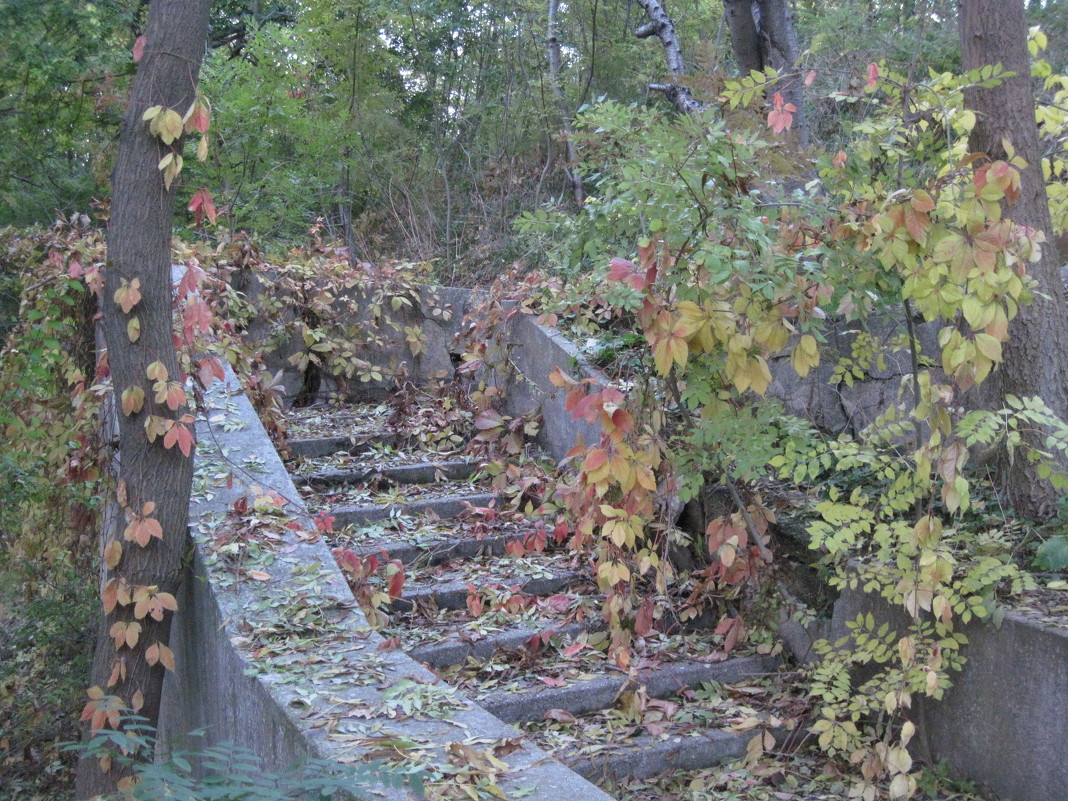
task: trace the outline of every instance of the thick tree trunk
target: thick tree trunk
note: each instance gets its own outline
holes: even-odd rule
[[[784,76],[776,85],[776,90],[782,93],[784,101],[795,106],[792,129],[800,146],[805,148],[808,143],[808,129],[804,106],[803,82],[796,72],[800,53],[791,7],[786,0],[724,0],[724,12],[736,59],[743,74],[771,67]]]
[[[572,135],[569,111],[560,80],[561,49],[558,34],[559,28],[558,24],[559,0],[548,0],[548,28],[547,47],[551,86],[561,119],[562,132],[568,163],[565,172],[571,184],[576,203],[581,206],[585,199],[584,183],[581,175],[576,168],[578,156]]]
[[[755,12],[759,13],[757,4],[752,0],[724,0],[724,12],[727,25],[731,38],[732,47],[741,72],[746,75],[753,71],[762,71],[765,65],[760,36],[755,19]]]
[[[978,121],[970,137],[970,149],[996,160],[1007,157],[1001,141],[1007,140],[1028,165],[1021,173],[1021,192],[1016,203],[1004,206],[1004,215],[1019,224],[1043,231],[1046,236],[1042,260],[1027,267],[1040,286],[1033,304],[1023,307],[1010,327],[1010,338],[1004,348],[1004,365],[992,375],[997,395],[1038,396],[1062,418],[1068,416],[1068,317],[1056,255],[1043,176],[1026,37],[1028,31],[1023,0],[960,0],[959,5],[959,30],[965,71],[999,63],[1016,74],[996,87],[966,89],[966,105],[976,112]],[[1018,512],[1034,519],[1048,513],[1058,496],[1047,482],[1039,480],[1033,466],[1017,458],[1014,465],[1001,464],[1001,480]],[[1044,438],[1040,433],[1032,440],[1040,447]]]
[[[144,408],[127,416],[117,409],[120,448],[119,481],[125,486],[126,508],[139,515],[147,502],[155,505],[148,515],[160,524],[162,537],[152,536],[144,547],[122,537],[129,515],[105,530],[105,544],[117,539],[122,545],[121,559],[104,576],[105,582],[116,578],[131,588],[154,587],[161,592],[175,592],[187,539],[188,506],[193,463],[178,447],[165,448],[161,436],[150,443],[144,426],[150,415],[174,421],[188,410],[183,406],[175,410],[155,401],[154,381],[145,373],[150,364],[161,362],[170,381],[181,381],[172,330],[171,235],[177,184],[166,190],[158,162],[173,149],[151,133],[141,114],[156,104],[184,115],[194,100],[198,73],[207,38],[210,0],[153,0],[150,6],[143,57],[138,67],[124,117],[114,174],[105,290],[101,305],[116,407],[125,389],[136,387],[144,391]],[[92,685],[157,724],[164,674],[162,660],[149,666],[145,655],[150,646],[167,643],[171,615],[168,611],[159,622],[142,610],[138,618],[133,604],[118,604],[102,623],[93,670]],[[115,767],[105,773],[97,760],[84,760],[79,767],[76,795],[82,799],[113,791],[121,772]],[[138,280],[142,299],[126,313],[114,299],[117,290]],[[116,623],[142,626],[135,643],[126,640],[118,648],[109,633]],[[140,324],[140,335],[132,342],[127,326],[135,316]]]

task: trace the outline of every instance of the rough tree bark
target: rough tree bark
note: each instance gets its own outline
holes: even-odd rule
[[[198,75],[208,33],[210,0],[153,0],[149,10],[143,55],[136,72],[121,129],[118,154],[112,177],[112,198],[105,291],[102,301],[103,325],[116,403],[126,388],[139,387],[145,392],[143,409],[127,416],[117,411],[119,434],[119,481],[124,484],[128,510],[141,514],[145,503],[155,503],[150,515],[162,529],[162,537],[152,536],[145,547],[122,539],[128,517],[105,530],[105,545],[117,540],[122,546],[121,559],[104,573],[104,583],[116,578],[130,588],[151,587],[173,594],[179,580],[183,552],[187,544],[187,518],[193,463],[178,447],[164,448],[162,436],[150,444],[144,426],[150,415],[173,421],[186,412],[184,405],[176,410],[154,400],[153,381],[145,373],[151,363],[161,362],[172,381],[180,380],[172,328],[171,235],[177,184],[166,190],[157,162],[172,149],[151,133],[141,114],[155,104],[184,114],[194,100]],[[166,659],[149,665],[145,654],[152,645],[167,643],[172,614],[166,612],[161,621],[120,602],[101,622],[91,683],[157,725]],[[105,772],[98,760],[83,760],[79,767],[75,797],[83,799],[113,791],[122,774],[116,766]],[[141,300],[126,314],[114,299],[116,290],[139,280]],[[115,623],[142,625],[135,642],[116,644],[109,633]],[[136,316],[141,333],[132,343],[127,325]]]
[[[787,0],[724,0],[724,12],[736,59],[743,73],[761,71],[770,66],[785,75],[777,84],[777,91],[781,92],[786,103],[792,103],[796,108],[791,129],[796,135],[798,144],[803,147],[807,146],[809,137],[804,105],[803,83],[796,70],[800,54],[791,7]]]
[[[549,0],[548,13],[547,50],[552,91],[560,114],[563,140],[569,166],[565,167],[565,173],[571,185],[576,202],[581,206],[585,199],[584,183],[581,175],[575,167],[579,157],[572,137],[570,114],[560,80],[561,50],[558,36],[559,28],[558,20],[559,8],[559,0]]]
[[[958,6],[963,68],[968,70],[999,63],[1016,74],[996,87],[965,90],[966,105],[977,113],[977,123],[970,137],[971,150],[997,160],[1007,156],[1001,142],[1007,140],[1028,165],[1021,173],[1021,193],[1012,206],[1003,203],[1005,216],[1019,224],[1043,231],[1047,237],[1042,259],[1027,268],[1039,284],[1039,292],[1031,306],[1024,306],[1010,327],[1010,338],[1003,349],[1004,363],[991,377],[997,395],[1038,396],[1063,419],[1068,415],[1068,315],[1056,257],[1042,168],[1029,59],[1024,0],[960,0]],[[1018,458],[1012,466],[1004,459],[1000,465],[1000,480],[1018,512],[1035,520],[1048,513],[1058,496],[1048,482],[1040,481],[1033,466]],[[1041,447],[1043,437],[1038,434],[1035,443]]]

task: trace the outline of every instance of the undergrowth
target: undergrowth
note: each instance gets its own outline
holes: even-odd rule
[[[96,597],[90,584],[62,558],[55,558],[56,569],[46,576],[0,552],[0,785],[2,798],[30,801],[64,801],[72,796],[75,757],[63,750],[62,743],[79,738],[78,712],[91,664]]]

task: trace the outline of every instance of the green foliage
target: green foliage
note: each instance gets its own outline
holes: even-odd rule
[[[1061,534],[1052,537],[1042,544],[1036,551],[1035,566],[1041,570],[1059,571],[1068,568],[1068,535]]]
[[[62,552],[84,560],[94,539],[93,521],[100,494],[98,411],[100,396],[90,381],[96,360],[90,320],[94,308],[85,281],[98,280],[103,257],[103,241],[100,233],[82,226],[88,221],[75,215],[69,223],[60,221],[53,228],[19,232],[9,228],[0,230],[0,243],[6,267],[20,284],[33,287],[19,307],[19,315],[0,351],[0,426],[7,442],[1,475],[6,496],[9,500],[0,516],[0,526],[8,536],[2,546],[20,559],[49,561]]]
[[[60,750],[58,743],[78,736],[77,711],[91,663],[91,630],[96,601],[91,584],[73,568],[68,555],[51,553],[46,563],[27,562],[0,551],[0,784],[10,798],[36,798],[49,801],[70,798],[74,759]],[[25,509],[26,498],[17,498],[19,505],[13,508],[5,502],[2,513],[14,508]]]
[[[261,758],[246,748],[228,743],[200,748],[168,748],[163,759],[152,759],[156,746],[152,729],[136,716],[129,716],[121,730],[102,732],[84,744],[68,746],[84,758],[92,758],[117,751],[116,763],[134,766],[134,779],[122,785],[111,801],[156,801],[163,798],[185,801],[288,801],[295,798],[328,800],[341,796],[362,799],[372,798],[380,792],[379,788],[397,788],[408,786],[417,793],[422,793],[423,777],[421,770],[403,771],[376,763],[346,764],[319,759],[310,759],[288,769],[276,771],[266,769]],[[204,732],[194,732],[191,736],[203,736]]]
[[[134,42],[128,31],[137,12],[137,3],[118,1],[86,3],[55,0],[38,2],[15,0],[0,5],[0,130],[0,226],[47,222],[59,211],[65,215],[88,207],[90,199],[106,185],[107,159],[121,114],[118,98],[126,79],[122,77],[132,66],[129,49]]]

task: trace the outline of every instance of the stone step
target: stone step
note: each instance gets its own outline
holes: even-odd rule
[[[664,698],[705,682],[733,683],[775,671],[781,664],[780,658],[768,656],[729,657],[722,662],[669,662],[639,671],[635,676],[620,672],[611,673],[589,680],[569,683],[566,687],[545,687],[526,692],[502,692],[480,699],[479,704],[500,719],[508,723],[542,720],[549,709],[562,709],[574,715],[581,715],[611,707],[619,696],[629,689],[644,687],[650,698]]]
[[[741,732],[719,729],[711,729],[686,737],[663,739],[650,736],[635,737],[628,742],[608,745],[597,755],[578,755],[566,749],[554,752],[553,756],[581,776],[597,784],[645,779],[674,770],[699,770],[715,766],[745,756],[749,742],[758,734],[753,731]],[[778,727],[770,731],[777,744],[781,742],[785,732]]]
[[[476,640],[462,634],[451,634],[444,640],[408,650],[408,654],[417,661],[425,664],[432,669],[439,670],[472,659],[478,662],[485,662],[501,651],[511,651],[524,647],[532,638],[548,631],[560,636],[573,637],[585,632],[594,630],[601,625],[598,621],[584,623],[569,623],[564,625],[538,629],[530,628],[518,628]]]
[[[807,705],[801,699],[780,690],[778,677],[764,678],[747,671],[775,665],[775,659],[735,657],[742,684],[729,685],[715,680],[657,699],[647,687],[639,692],[635,684],[619,686],[609,705],[577,715],[564,707],[546,708],[541,721],[527,720],[518,724],[532,743],[551,753],[585,778],[602,783],[644,779],[672,770],[696,770],[711,767],[724,761],[743,756],[754,737],[766,737],[763,747],[768,750],[785,741]],[[501,720],[501,710],[480,700],[481,705]],[[578,692],[570,696],[580,706],[584,705]]]
[[[335,518],[333,527],[358,526],[385,520],[402,515],[414,517],[433,513],[439,519],[455,518],[471,507],[486,507],[498,498],[494,493],[471,493],[467,494],[392,504],[335,507],[328,512]]]
[[[481,538],[466,538],[451,542],[428,546],[413,545],[404,541],[382,541],[369,545],[349,548],[359,557],[378,554],[385,550],[390,559],[397,559],[407,566],[425,567],[432,566],[455,559],[473,559],[485,556],[500,556],[504,554],[509,543],[517,541],[522,542],[530,535],[530,531],[517,531],[512,533],[496,536],[492,535]]]
[[[394,484],[431,484],[443,481],[462,481],[471,477],[478,469],[477,463],[466,460],[450,460],[446,461],[428,461],[402,465],[372,465],[355,469],[322,471],[293,477],[294,484],[299,487],[310,487],[319,489],[331,486],[358,484],[376,481]]]
[[[388,446],[395,446],[400,438],[393,432],[387,431],[355,435],[292,439],[286,443],[291,456],[312,459],[327,456],[340,452],[355,454],[367,452],[372,444],[378,444]]]
[[[552,575],[527,578],[518,576],[500,580],[481,578],[470,581],[466,579],[444,582],[436,586],[431,585],[413,586],[406,584],[402,596],[391,603],[391,609],[398,611],[409,611],[419,604],[431,604],[440,609],[465,609],[469,592],[468,584],[472,582],[477,588],[480,584],[499,583],[517,587],[519,592],[528,595],[550,595],[563,589],[573,582],[583,578],[577,571],[561,570]]]

